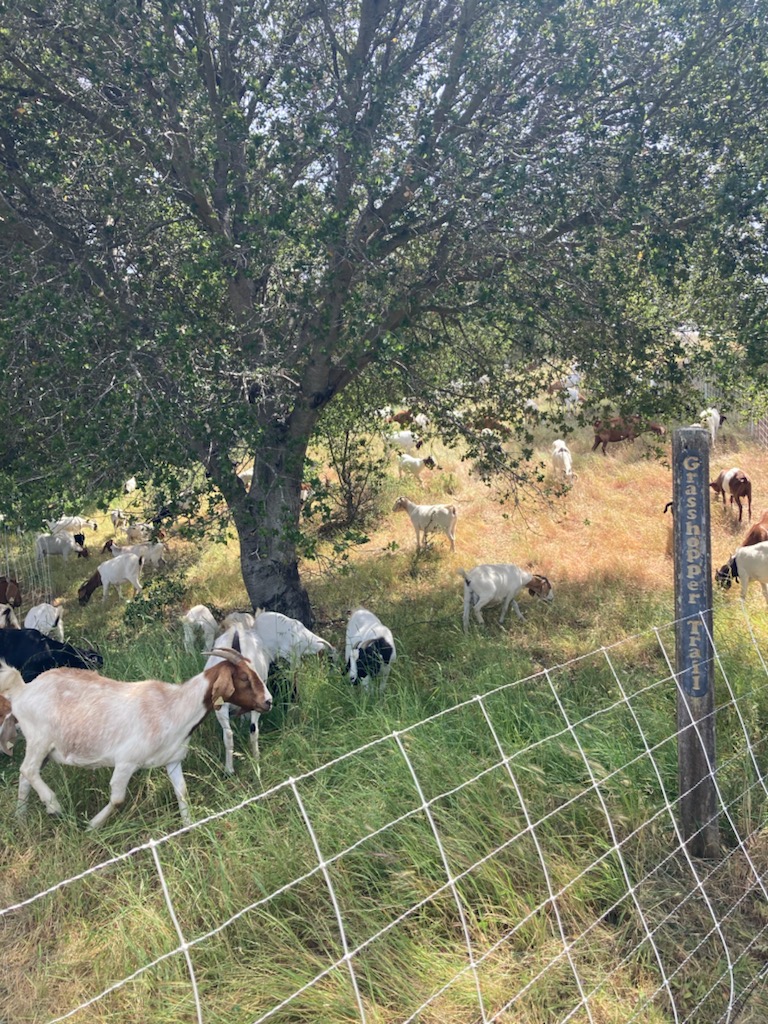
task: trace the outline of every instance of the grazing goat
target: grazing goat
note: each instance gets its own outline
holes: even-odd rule
[[[739,468],[735,467],[726,471],[721,471],[715,481],[709,483],[716,495],[722,495],[724,507],[726,503],[726,490],[730,496],[730,504],[733,505],[735,498],[739,511],[738,522],[742,521],[743,510],[741,498],[746,498],[748,503],[748,518],[751,522],[752,487],[750,478]]]
[[[489,415],[482,415],[473,421],[474,428],[479,431],[499,434],[503,438],[507,438],[511,433],[510,428],[496,418]]]
[[[8,577],[4,575],[0,577],[0,602],[9,604],[14,608],[20,607],[22,603],[22,596],[19,581],[14,577]]]
[[[184,645],[186,650],[191,652],[195,647],[195,633],[198,629],[202,635],[203,641],[202,650],[209,650],[213,645],[219,627],[213,614],[207,606],[199,604],[189,609],[181,619],[184,635]]]
[[[423,458],[419,458],[403,453],[398,460],[398,471],[400,480],[405,476],[414,477],[420,481],[421,479],[420,475],[423,469],[441,469],[430,455]]]
[[[25,682],[29,682],[42,672],[58,667],[71,667],[87,669],[100,668],[103,664],[103,658],[96,650],[79,648],[46,635],[36,629],[22,628],[23,629],[0,631],[0,659],[20,670]]]
[[[298,700],[297,675],[297,661],[308,654],[327,654],[335,661],[338,652],[330,643],[310,630],[298,620],[280,613],[257,609],[254,615],[253,633],[260,639],[271,662],[281,659],[289,662],[292,671],[291,698],[294,702]]]
[[[51,534],[41,534],[37,536],[35,543],[36,561],[40,562],[43,558],[60,554],[65,562],[73,552],[78,557],[88,557],[88,551],[77,542],[72,534],[65,532]]]
[[[96,520],[90,520],[80,516],[65,516],[56,521],[44,521],[51,534],[66,532],[74,534],[85,528],[95,530],[99,529]]]
[[[703,410],[700,414],[700,419],[702,426],[710,433],[710,447],[714,448],[716,445],[716,440],[719,429],[726,420],[726,416],[721,414],[716,408],[712,407]]]
[[[431,531],[439,531],[445,533],[449,540],[452,551],[455,551],[455,533],[458,514],[456,505],[417,505],[404,496],[399,496],[393,507],[394,512],[405,510],[410,518],[416,534],[417,552],[421,549],[423,535],[423,546],[425,550],[428,543],[427,533]]]
[[[418,450],[422,447],[423,441],[415,434],[409,430],[403,430],[386,435],[384,438],[386,445],[391,449],[398,448],[404,451]]]
[[[109,517],[114,531],[116,533],[119,528],[123,529],[129,524],[129,517],[122,509],[112,509],[109,513]]]
[[[572,465],[572,455],[565,441],[561,439],[556,439],[552,445],[552,458],[553,472],[555,476],[562,479],[567,482],[572,482],[574,477]]]
[[[56,634],[63,643],[64,639],[63,618],[63,609],[48,603],[41,603],[32,607],[27,613],[24,619],[24,628],[35,629],[46,635]]]
[[[78,590],[78,601],[81,606],[87,604],[92,594],[99,586],[103,587],[103,603],[106,602],[110,586],[116,587],[118,598],[122,598],[121,587],[122,583],[130,583],[134,589],[134,596],[138,596],[142,589],[139,578],[144,559],[134,554],[123,554],[103,562],[96,571]]]
[[[181,764],[188,749],[191,734],[211,709],[226,700],[247,710],[268,711],[272,704],[265,686],[244,655],[231,649],[214,652],[224,659],[178,686],[153,679],[136,682],[117,681],[92,672],[73,669],[54,669],[43,673],[27,687],[17,669],[7,666],[0,667],[0,693],[7,696],[26,740],[26,753],[19,772],[18,813],[24,813],[31,787],[35,789],[50,814],[61,814],[60,802],[39,774],[48,757],[59,763],[86,767],[113,766],[108,804],[89,821],[89,829],[99,828],[124,801],[130,778],[138,768],[165,766],[173,785],[184,825],[191,822]]]
[[[346,632],[345,661],[346,670],[352,683],[359,683],[368,690],[372,678],[380,677],[380,693],[384,690],[393,664],[396,659],[396,649],[393,636],[389,628],[385,626],[375,614],[364,608],[358,608],[350,614]]]
[[[242,653],[248,660],[265,687],[265,709],[250,711],[250,722],[249,745],[252,756],[258,761],[259,755],[259,725],[260,713],[272,709],[272,697],[267,687],[270,659],[262,642],[255,634],[240,630],[235,625],[215,639],[214,652],[229,647]],[[215,709],[215,713],[222,730],[225,752],[225,774],[234,774],[234,743],[230,717],[235,705],[225,701],[221,706]],[[221,654],[206,652],[211,654],[205,665],[206,670],[221,661]]]
[[[554,597],[553,589],[548,579],[541,575],[534,575],[512,564],[481,564],[467,572],[462,569],[456,571],[465,581],[463,616],[463,628],[466,633],[469,627],[470,609],[474,607],[474,613],[479,624],[484,625],[482,609],[487,606],[501,603],[502,606],[498,624],[502,625],[510,603],[520,619],[524,618],[515,598],[526,588],[530,594],[548,602],[552,601]]]
[[[716,581],[727,590],[731,583],[741,581],[741,601],[746,600],[748,586],[751,581],[755,580],[760,583],[763,594],[768,604],[768,541],[764,541],[748,546],[742,546],[737,549],[734,555],[716,574]]]
[[[129,543],[146,543],[150,541],[153,535],[154,527],[151,523],[146,522],[144,523],[133,523],[128,525],[125,530],[126,536]]]
[[[592,449],[593,453],[602,444],[602,454],[607,456],[607,444],[627,440],[634,441],[641,433],[649,431],[661,436],[666,433],[666,429],[663,425],[653,422],[643,423],[640,417],[636,415],[625,417],[612,417],[607,419],[594,421],[594,443]]]
[[[102,553],[109,552],[112,558],[123,554],[132,553],[144,558],[145,562],[155,566],[165,562],[164,555],[165,545],[159,541],[153,543],[147,542],[130,545],[115,545],[112,539],[108,539],[102,549]]]
[[[19,629],[20,627],[18,620],[11,605],[0,603],[0,629]]]
[[[404,427],[412,423],[414,416],[414,411],[408,408],[408,409],[401,410],[393,414],[389,417],[389,421],[397,423],[402,427]]]
[[[768,511],[764,511],[758,521],[750,527],[742,542],[741,547],[750,547],[760,543],[768,541]],[[738,582],[739,576],[733,556],[726,564],[716,571],[715,578],[717,583],[725,589],[729,589],[732,582]]]

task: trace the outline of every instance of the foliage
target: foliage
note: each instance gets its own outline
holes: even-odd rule
[[[455,381],[509,422],[521,441],[507,468],[515,489],[527,479],[524,401],[576,360],[597,400],[607,398],[620,410],[659,414],[688,405],[686,351],[673,332],[683,307],[706,337],[737,330],[749,308],[748,365],[759,363],[765,167],[766,21],[756,0],[587,3],[492,0],[282,1],[272,5],[146,0],[136,5],[54,0],[39,9],[13,0],[0,13],[0,352],[5,368],[0,393],[7,414],[0,458],[0,511],[22,523],[56,497],[68,510],[85,492],[114,491],[125,476],[204,468],[206,486],[222,493],[242,542],[244,579],[254,603],[270,602],[266,578],[292,590],[305,454],[324,408],[364,373],[372,372],[386,402],[399,378],[451,432],[466,433],[450,416]],[[247,494],[235,475],[243,454],[253,458],[254,482]],[[474,395],[480,377],[491,381],[487,394]]]

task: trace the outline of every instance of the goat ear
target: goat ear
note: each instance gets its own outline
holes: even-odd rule
[[[213,707],[218,709],[235,692],[235,688],[233,680],[233,667],[227,662],[222,662],[215,666],[217,670],[212,682],[211,696]]]

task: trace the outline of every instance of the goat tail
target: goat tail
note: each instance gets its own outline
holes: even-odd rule
[[[23,691],[24,685],[23,678],[17,668],[11,666],[0,658],[0,694],[12,696],[16,692]]]
[[[469,585],[470,581],[466,572],[463,568],[456,570],[456,574],[463,578],[466,585]]]

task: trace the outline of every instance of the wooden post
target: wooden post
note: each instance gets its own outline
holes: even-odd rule
[[[683,835],[693,856],[712,858],[719,854],[716,789],[712,775],[715,764],[715,745],[713,652],[707,634],[712,637],[712,580],[708,433],[702,428],[683,428],[674,431],[672,451],[674,532],[677,705],[678,749],[678,774],[681,799],[681,820]]]

